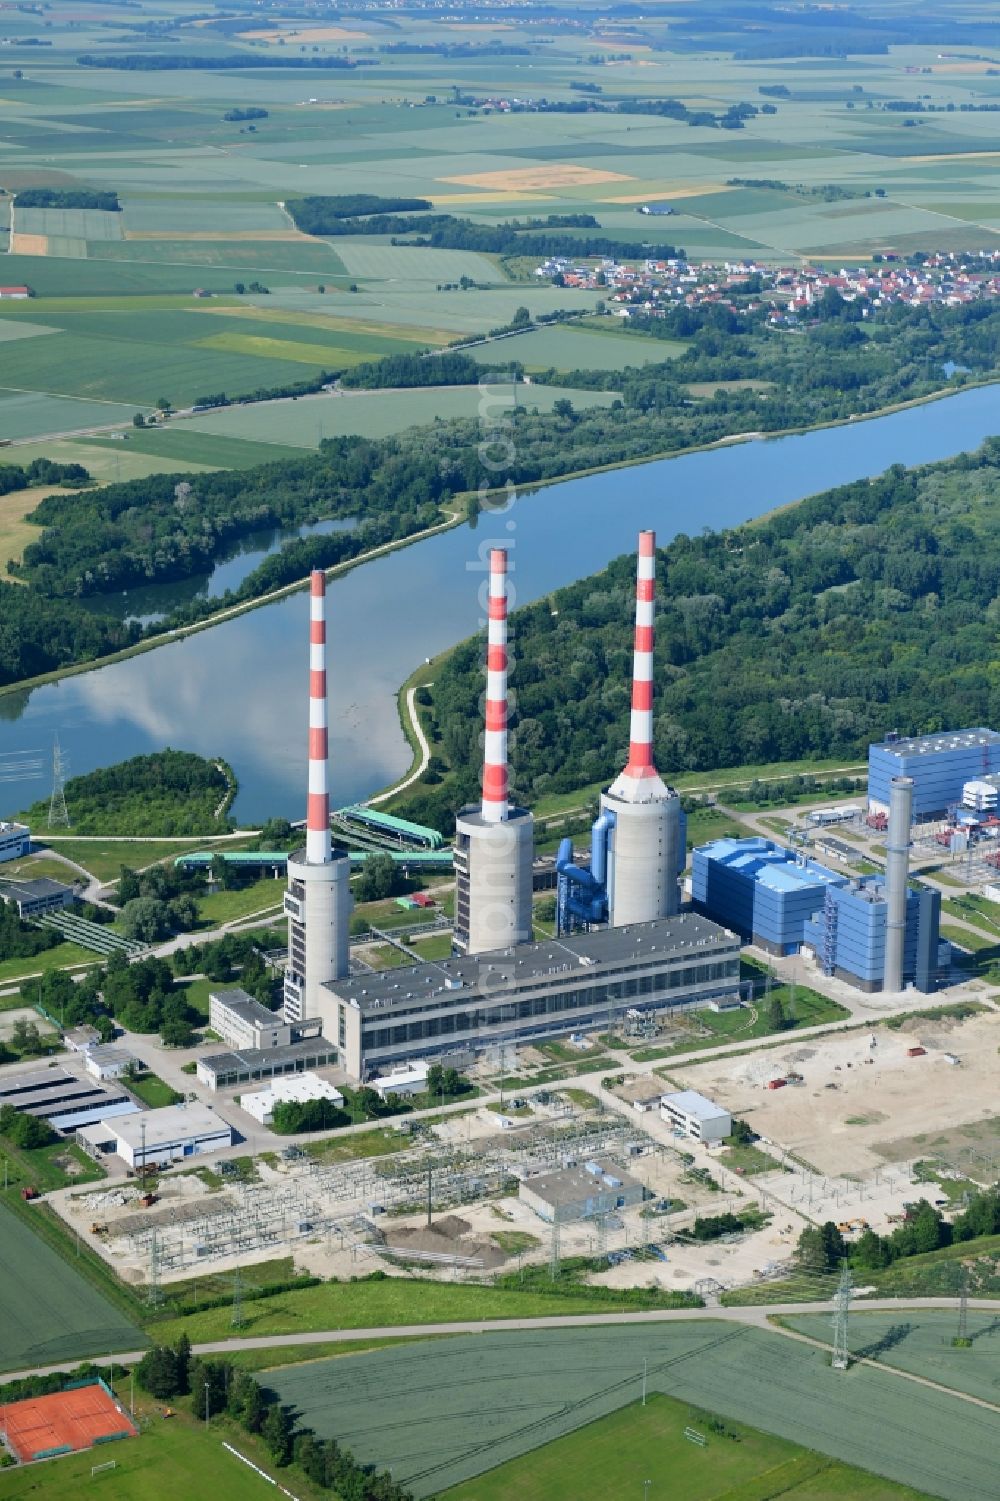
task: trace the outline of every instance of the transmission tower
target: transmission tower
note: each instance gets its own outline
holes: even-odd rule
[[[560,1229],[558,1219],[553,1217],[550,1253],[550,1277],[553,1282],[558,1280],[560,1265]]]
[[[607,1260],[607,1216],[602,1213],[595,1216],[596,1240],[596,1252],[598,1260]]]
[[[968,1343],[968,1290],[969,1284],[968,1269],[963,1267],[963,1273],[960,1297],[957,1339],[958,1344],[963,1346]]]
[[[852,1287],[850,1269],[846,1264],[842,1270],[840,1279],[834,1300],[834,1342],[832,1368],[845,1371],[849,1367],[848,1322],[849,1309]]]
[[[160,1284],[160,1246],[158,1233],[154,1230],[151,1237],[150,1246],[150,1255],[149,1278],[147,1300],[148,1305],[153,1308],[159,1307],[162,1301],[162,1290]]]
[[[242,1291],[242,1284],[240,1268],[238,1264],[235,1269],[233,1281],[233,1301],[231,1321],[232,1327],[239,1329],[243,1324]]]
[[[65,782],[66,766],[57,735],[53,742],[52,769],[52,787],[48,819],[48,828],[70,827],[70,820],[65,798]]]

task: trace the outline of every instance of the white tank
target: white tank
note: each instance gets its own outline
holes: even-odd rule
[[[610,836],[608,870],[609,924],[614,927],[646,922],[677,914],[679,910],[679,884],[680,799],[656,777],[660,788],[646,801],[633,801],[618,795],[613,787],[601,795],[601,810],[614,813],[615,825]]]
[[[335,1007],[322,987],[327,983],[349,975],[349,922],[354,900],[349,887],[350,863],[346,853],[336,850],[329,861],[309,864],[302,849],[288,858],[288,885],[283,906],[288,917],[288,958],[284,990],[284,1020],[293,1022],[320,1017],[324,1020],[323,1034],[331,1041],[337,1041]]]
[[[454,862],[456,884],[455,949],[462,954],[476,954],[532,941],[532,870],[534,851],[532,814],[525,809],[511,806],[508,817],[498,822],[485,821],[478,805],[463,809],[457,817]]]

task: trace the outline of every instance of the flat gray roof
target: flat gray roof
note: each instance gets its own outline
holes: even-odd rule
[[[198,1102],[191,1102],[181,1105],[169,1106],[124,1117],[117,1117],[108,1122],[110,1134],[124,1141],[134,1150],[141,1149],[144,1140],[148,1150],[180,1140],[231,1133],[231,1128],[211,1107]]]
[[[215,1074],[271,1068],[322,1052],[333,1054],[337,1052],[336,1046],[320,1035],[305,1040],[270,1049],[245,1049],[238,1051],[225,1051],[199,1059],[197,1063]]]
[[[4,878],[0,883],[0,890],[18,900],[36,899],[48,896],[62,895],[72,889],[71,885],[53,880],[45,876],[26,880]]]
[[[601,1173],[592,1173],[583,1165],[523,1179],[523,1187],[533,1192],[552,1205],[571,1203],[598,1192],[615,1192],[615,1187],[604,1182],[603,1174],[608,1174],[617,1180],[617,1187],[632,1188],[639,1186],[638,1181],[616,1165],[603,1159],[595,1159]]]
[[[711,1120],[731,1115],[729,1111],[696,1091],[688,1090],[664,1094],[663,1104],[672,1107],[697,1120]]]
[[[348,1003],[354,1003],[365,1013],[400,1001],[453,992],[492,994],[507,986],[502,977],[507,971],[510,983],[520,985],[558,973],[585,973],[594,967],[679,957],[725,941],[738,942],[735,934],[697,913],[689,912],[647,923],[608,929],[511,947],[477,955],[433,961],[328,983],[327,988]]]
[[[283,1024],[281,1013],[273,1012],[241,988],[220,990],[211,990],[209,999],[214,999],[221,1003],[226,1009],[252,1024]]]

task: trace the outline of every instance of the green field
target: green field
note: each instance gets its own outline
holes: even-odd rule
[[[143,1343],[143,1336],[118,1310],[76,1272],[71,1263],[61,1258],[5,1207],[0,1204],[0,1261],[5,1271],[0,1283],[0,1370],[11,1371],[25,1366],[80,1359],[90,1354],[135,1348]]]
[[[725,1436],[711,1433],[710,1416],[657,1392],[644,1406],[636,1403],[446,1492],[446,1501],[562,1501],[574,1501],[583,1496],[639,1496],[647,1479],[651,1480],[649,1494],[683,1497],[683,1501],[769,1501],[780,1496],[793,1501],[833,1501],[837,1497],[858,1501],[916,1501],[925,1494],[866,1473],[741,1424],[728,1423]],[[691,1429],[708,1438],[704,1448],[684,1435]]]
[[[318,1362],[277,1372],[271,1384],[320,1435],[335,1435],[365,1461],[391,1470],[422,1498],[465,1483],[461,1501],[521,1496],[578,1501],[579,1489],[497,1487],[491,1477],[468,1484],[484,1472],[531,1455],[513,1475],[525,1475],[536,1462],[556,1478],[541,1446],[562,1439],[562,1455],[577,1455],[581,1428],[622,1410],[635,1413],[646,1360],[648,1388],[701,1410],[685,1420],[704,1433],[706,1413],[713,1413],[896,1482],[954,1501],[985,1501],[992,1497],[1000,1444],[994,1415],[947,1394],[921,1388],[891,1373],[859,1365],[846,1375],[832,1370],[825,1353],[777,1334],[705,1321],[653,1326],[485,1334],[406,1345],[341,1361]],[[749,1437],[738,1445],[709,1431],[706,1452],[677,1458],[679,1485],[673,1483],[669,1450],[652,1473],[672,1496],[767,1497],[785,1493],[783,1487],[756,1489],[753,1463],[740,1470],[742,1456],[761,1455],[761,1470],[771,1468]],[[732,1466],[726,1487],[687,1489],[687,1466],[708,1457]],[[879,1490],[852,1489],[853,1478],[833,1471],[793,1497],[878,1496]],[[597,1487],[582,1494],[633,1495],[633,1489]],[[629,1476],[632,1462],[624,1450],[612,1456]],[[777,1446],[777,1462],[797,1457]],[[595,1466],[612,1462],[598,1453]]]
[[[671,359],[683,351],[683,345],[674,341],[570,327],[538,328],[499,342],[475,347],[468,352],[481,363],[492,363],[500,358],[521,361],[528,370],[544,370],[551,367],[568,371],[580,369],[622,370]]]

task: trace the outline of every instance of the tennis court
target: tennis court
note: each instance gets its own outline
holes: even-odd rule
[[[21,1462],[87,1449],[94,1445],[114,1439],[137,1436],[137,1430],[102,1381],[60,1392],[17,1402],[0,1409],[0,1428],[10,1449]]]

